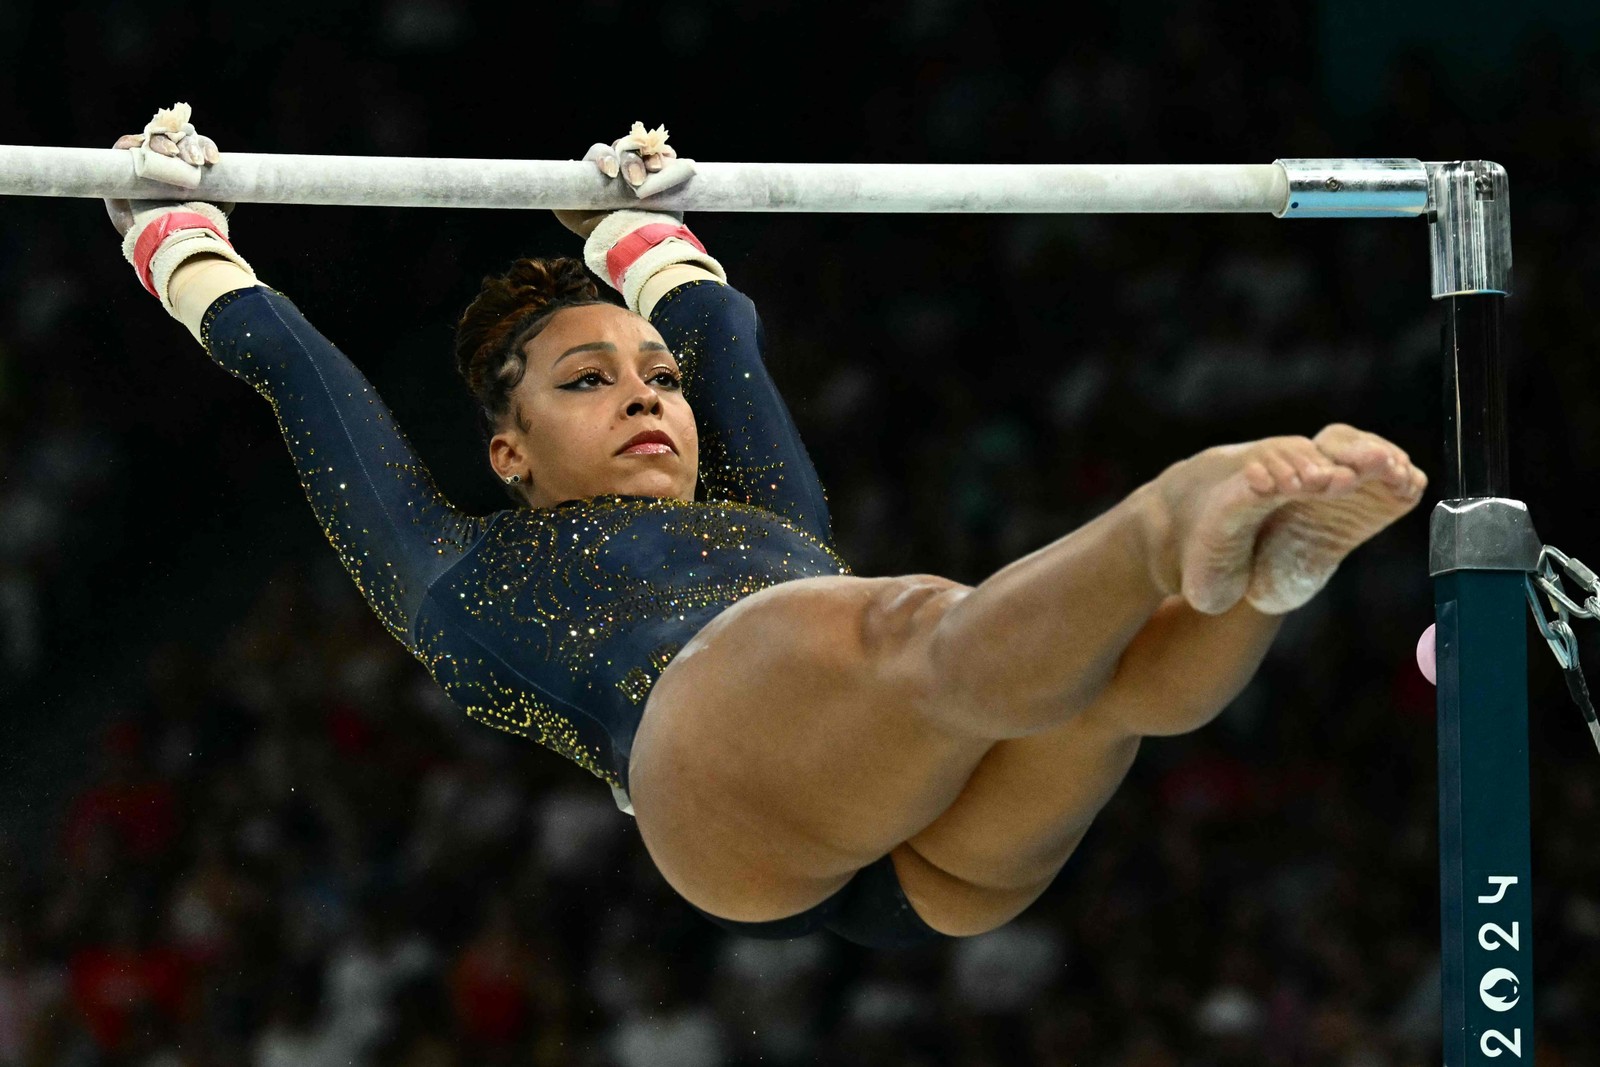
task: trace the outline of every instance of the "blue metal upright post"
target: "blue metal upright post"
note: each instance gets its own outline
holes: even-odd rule
[[[1510,286],[1508,188],[1504,170],[1489,162],[1429,164],[1434,296],[1445,303],[1445,496],[1432,515],[1430,570],[1436,582],[1444,1065],[1534,1063],[1529,782],[1524,574],[1538,565],[1539,544],[1524,504],[1509,498],[1504,366],[1501,356],[1501,306]]]

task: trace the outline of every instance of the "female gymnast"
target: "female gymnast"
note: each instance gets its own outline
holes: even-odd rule
[[[559,213],[585,239],[584,262],[622,294],[624,307],[604,300],[577,259],[523,259],[490,278],[458,322],[455,359],[484,417],[488,461],[516,504],[486,517],[461,513],[439,493],[385,406],[355,366],[231,248],[225,209],[199,202],[107,201],[139,279],[223,367],[270,402],[317,520],[377,617],[471,718],[551,747],[609,783],[667,882],[708,919],[755,937],[796,937],[824,927],[866,946],[893,947],[993,930],[1019,914],[1047,888],[1127,772],[1143,737],[1190,732],[1214,718],[1252,677],[1286,613],[1316,594],[1346,554],[1417,505],[1427,481],[1397,446],[1351,426],[1211,448],[1172,466],[1088,524],[970,586],[936,576],[856,577],[833,550],[824,491],[763,361],[763,329],[753,306],[676,215],[652,212]],[[116,145],[137,152],[140,173],[195,172],[219,158],[180,103]],[[643,194],[693,168],[637,123],[631,136],[589,152],[600,172]],[[1019,354],[1018,373],[1047,373],[1053,354]]]

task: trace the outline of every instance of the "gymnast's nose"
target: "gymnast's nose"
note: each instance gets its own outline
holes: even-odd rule
[[[626,409],[626,415],[630,417],[643,413],[655,414],[659,415],[662,410],[661,398],[655,390],[642,382],[637,385],[634,395],[629,399]]]

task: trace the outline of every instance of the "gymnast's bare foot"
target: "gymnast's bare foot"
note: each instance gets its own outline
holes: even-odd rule
[[[1169,468],[1151,484],[1151,499],[1160,532],[1153,573],[1162,592],[1181,593],[1189,604],[1203,613],[1222,614],[1244,599],[1262,613],[1282,614],[1304,603],[1325,585],[1347,553],[1416,506],[1428,481],[1401,450],[1378,436],[1336,423],[1313,438],[1281,437],[1209,449]]]
[[[1319,450],[1336,464],[1359,475],[1355,485],[1345,492],[1323,494],[1290,501],[1270,516],[1257,543],[1255,565],[1245,597],[1253,607],[1267,614],[1282,614],[1302,605],[1324,586],[1346,554],[1415,507],[1428,483],[1424,473],[1411,465],[1407,453],[1382,438],[1343,424],[1332,424],[1313,438]]]

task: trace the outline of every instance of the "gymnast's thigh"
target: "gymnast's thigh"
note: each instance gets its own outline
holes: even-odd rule
[[[863,868],[932,821],[952,802],[992,742],[950,734],[928,715],[913,643],[967,587],[931,576],[884,578],[830,576],[787,582],[750,596],[717,616],[679,652],[652,690],[630,755],[629,790],[642,838],[665,879],[693,905],[724,918],[759,923],[793,915],[823,901]]]

